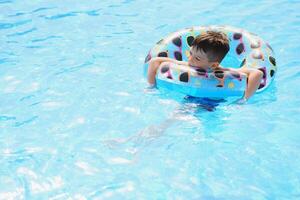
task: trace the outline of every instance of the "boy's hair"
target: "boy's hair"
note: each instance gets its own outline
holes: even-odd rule
[[[213,31],[206,31],[206,32],[202,34],[197,36],[194,40],[191,46],[195,48],[196,48],[197,52],[198,50],[202,50],[207,56],[210,62],[218,62],[220,63],[228,52],[229,50],[229,41],[225,33]]]

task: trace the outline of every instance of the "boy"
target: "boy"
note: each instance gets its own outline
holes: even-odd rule
[[[254,93],[258,88],[260,84],[263,74],[260,70],[256,69],[251,69],[243,67],[239,69],[222,68],[220,65],[221,62],[229,50],[229,41],[227,37],[224,33],[213,31],[208,31],[196,37],[191,46],[190,55],[187,62],[174,60],[174,59],[163,57],[158,57],[151,59],[149,63],[148,74],[148,81],[150,85],[155,86],[155,77],[158,67],[162,64],[166,62],[171,62],[179,65],[183,65],[188,67],[192,67],[209,71],[214,71],[218,70],[227,71],[235,71],[245,73],[248,77],[248,84],[241,102],[246,102]]]

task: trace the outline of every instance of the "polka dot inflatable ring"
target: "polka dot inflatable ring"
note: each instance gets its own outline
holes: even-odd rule
[[[198,27],[187,28],[170,34],[166,37],[158,41],[149,52],[145,59],[144,70],[144,74],[146,77],[149,65],[149,60],[154,57],[167,57],[175,59],[179,61],[187,61],[191,45],[195,37],[209,30],[222,32],[226,34],[230,42],[230,50],[222,61],[221,66],[225,68],[227,67],[236,68],[245,67],[258,69],[263,72],[263,77],[259,87],[257,93],[266,89],[273,80],[277,71],[276,62],[273,50],[269,44],[256,35],[245,30],[227,26],[211,26],[205,27],[202,26]],[[215,71],[210,73],[189,67],[185,67],[174,64],[168,65],[160,66],[157,72],[156,79],[156,84],[158,88],[164,88],[180,92],[190,96],[199,97],[212,97],[216,98],[237,97],[242,97],[247,86],[247,77],[243,74],[225,71]]]

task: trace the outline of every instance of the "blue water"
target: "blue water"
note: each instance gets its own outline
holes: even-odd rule
[[[300,79],[300,42],[300,2],[296,0],[256,1],[184,1],[180,0],[168,1],[151,0],[98,1],[94,0],[84,1],[28,1],[0,0],[0,199],[50,199],[54,200],[77,199],[171,199],[300,199],[300,93],[299,89]],[[178,94],[167,91],[146,90],[147,83],[142,74],[144,57],[155,42],[169,33],[185,27],[212,24],[223,24],[243,28],[260,36],[270,43],[276,54],[278,69],[275,80],[269,89],[254,96],[246,105],[233,105],[221,102],[209,109],[195,101],[191,101]]]

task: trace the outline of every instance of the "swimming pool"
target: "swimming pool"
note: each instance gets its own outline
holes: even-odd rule
[[[300,199],[300,138],[298,133],[300,120],[299,57],[300,1],[241,1],[237,5],[236,1],[185,2],[177,0],[172,1],[100,1],[92,0],[88,2],[60,1],[24,1],[0,0],[0,199],[191,199]],[[146,81],[143,76],[143,62],[148,50],[159,39],[169,33],[185,27],[211,24],[225,24],[242,28],[256,33],[271,44],[277,56],[278,70],[275,80],[268,90],[255,96],[244,106],[221,103],[211,112],[180,94],[176,94],[165,91],[146,90]]]

